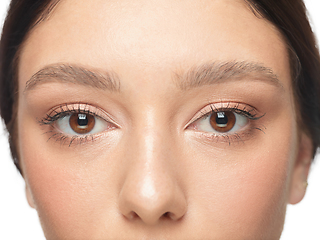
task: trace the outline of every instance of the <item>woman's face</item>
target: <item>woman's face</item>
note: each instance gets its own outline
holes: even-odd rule
[[[47,239],[265,239],[280,239],[287,203],[300,201],[304,193],[303,182],[307,178],[308,155],[297,127],[287,48],[278,30],[265,20],[256,16],[243,0],[161,1],[95,1],[62,0],[46,20],[37,25],[31,32],[21,52],[19,66],[19,100],[18,117],[19,149],[29,202],[38,212]]]

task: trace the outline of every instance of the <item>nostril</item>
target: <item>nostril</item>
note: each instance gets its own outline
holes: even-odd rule
[[[181,219],[179,218],[173,213],[169,212],[165,212],[161,217],[161,219],[165,220],[165,219],[169,220],[173,220],[175,221]],[[128,220],[132,221],[133,220],[140,219],[140,217],[136,212],[132,211],[125,216]]]
[[[126,216],[128,220],[133,220],[137,218],[139,218],[139,216],[134,212],[132,211],[127,215]]]
[[[145,224],[150,225],[154,225],[161,222],[177,221],[181,219],[187,210],[187,202],[184,193],[174,178],[168,177],[163,177],[163,172],[161,169],[153,170],[147,169],[147,173],[136,174],[136,170],[129,172],[133,175],[127,175],[124,183],[122,183],[121,189],[119,192],[119,211],[126,219],[132,223],[137,223],[142,221]],[[144,178],[140,176],[144,174]],[[139,168],[137,172],[140,172]]]
[[[165,212],[162,216],[162,218],[164,218],[176,221],[177,220],[181,219],[177,217],[174,213],[170,212]]]
[[[169,212],[165,212],[163,215],[164,218],[169,218],[170,216],[169,215],[170,213]]]

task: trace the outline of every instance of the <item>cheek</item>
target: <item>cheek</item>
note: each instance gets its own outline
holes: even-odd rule
[[[291,167],[295,157],[295,149],[297,142],[294,122],[286,121],[286,125],[280,125],[283,127],[269,126],[274,130],[261,135],[261,138],[257,141],[247,141],[243,143],[236,143],[238,150],[231,150],[232,144],[219,151],[211,152],[210,156],[206,155],[199,155],[199,151],[194,153],[198,159],[207,159],[205,166],[197,169],[197,175],[193,175],[194,182],[193,195],[197,197],[195,201],[200,206],[206,206],[198,211],[198,218],[206,216],[206,222],[218,227],[216,230],[224,229],[224,234],[221,236],[239,236],[240,239],[279,239],[282,230],[285,214],[290,183]]]
[[[22,159],[24,167],[25,177],[27,183],[31,191],[34,200],[35,206],[37,210],[43,227],[46,233],[51,232],[50,228],[55,229],[63,229],[64,226],[68,229],[74,229],[71,219],[84,219],[84,212],[90,212],[90,201],[90,197],[93,197],[92,190],[87,182],[84,181],[85,176],[80,177],[79,175],[71,170],[67,170],[57,164],[48,164],[48,162],[54,162],[55,158],[55,154],[48,157],[49,153],[42,151],[39,147],[37,151],[31,150],[29,144],[23,144],[22,149]],[[61,154],[58,158],[62,158]]]
[[[108,168],[103,163],[107,164],[107,159],[92,152],[84,151],[80,148],[72,151],[64,146],[60,147],[58,142],[46,141],[49,137],[37,128],[33,127],[33,123],[24,117],[23,126],[19,128],[19,141],[21,161],[26,182],[31,191],[40,220],[47,238],[60,239],[61,235],[74,237],[93,236],[97,232],[92,223],[97,219],[102,219],[104,215],[113,215],[110,212],[115,209],[114,193],[113,188],[116,186],[114,172],[108,172]],[[71,232],[73,228],[75,232]]]

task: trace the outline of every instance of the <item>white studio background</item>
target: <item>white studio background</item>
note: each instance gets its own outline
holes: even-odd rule
[[[0,120],[0,239],[9,240],[43,240],[45,239],[35,210],[30,208],[25,197],[24,186],[24,182],[14,166],[10,156],[6,133],[3,131],[4,125]],[[280,240],[320,240],[320,156],[318,156],[314,165],[311,170],[308,190],[305,199],[300,203],[293,206],[289,205],[288,208],[286,221],[283,234]],[[309,11],[312,25],[315,32],[320,37],[320,0],[304,0]],[[9,0],[0,0],[0,25],[2,26],[3,20],[5,16],[7,8],[9,4]]]

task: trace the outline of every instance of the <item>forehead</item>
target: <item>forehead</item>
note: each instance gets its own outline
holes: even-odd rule
[[[261,18],[256,17],[244,0],[204,0],[198,1],[160,0],[156,1],[138,0],[134,1],[74,0],[61,0],[49,18],[34,28],[27,40],[21,55],[19,73],[23,73],[23,78],[29,78],[44,66],[60,62],[67,62],[83,64],[105,69],[106,67],[121,71],[134,71],[134,69],[156,71],[191,66],[198,63],[213,61],[228,61],[232,60],[258,62],[274,70],[281,79],[289,79],[289,67],[286,47],[281,35],[273,25]]]

